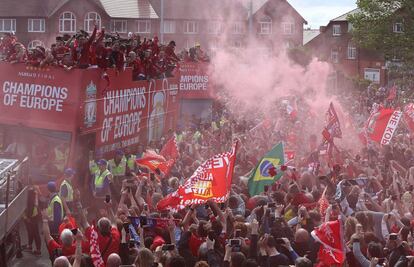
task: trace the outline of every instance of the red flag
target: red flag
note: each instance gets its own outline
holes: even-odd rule
[[[329,202],[326,196],[327,187],[326,187],[321,197],[318,202],[318,205],[320,213],[324,216],[325,216],[327,208],[329,207]]]
[[[176,137],[174,135],[172,138],[168,140],[166,144],[165,144],[160,152],[160,156],[161,154],[165,159],[169,160],[170,159],[176,160],[179,156],[179,153],[176,141]]]
[[[377,111],[372,112],[365,126],[365,130],[367,139],[374,141],[381,144],[381,145],[385,145],[390,143],[394,133],[396,130],[402,116],[402,112],[392,109],[381,108]]]
[[[322,134],[325,140],[330,142],[334,139],[332,138],[342,138],[342,133],[340,123],[336,112],[332,103],[331,102],[328,110],[326,114],[326,126],[323,131]]]
[[[410,103],[403,107],[404,120],[406,123],[412,135],[414,134],[414,103]]]
[[[330,266],[337,264],[342,264],[345,260],[345,256],[343,244],[343,237],[341,224],[339,220],[328,222],[323,224],[314,230],[311,234],[314,239],[321,244],[318,254],[319,261],[325,265]]]
[[[397,95],[397,88],[395,85],[389,90],[389,94],[387,98],[388,101],[391,101],[395,99]]]
[[[174,164],[174,160],[167,160],[162,156],[151,150],[146,150],[148,151],[144,152],[143,157],[139,159],[136,160],[136,164],[143,167],[147,167],[149,169],[153,172],[154,172],[158,169],[164,174],[166,175]]]
[[[212,199],[216,202],[219,203],[225,202],[229,197],[233,173],[234,165],[236,157],[237,141],[231,151],[216,155],[202,163],[188,180],[174,192],[168,195],[159,202],[157,206],[158,210],[163,210],[167,209],[176,210],[182,209],[188,205],[205,203],[207,200]]]
[[[104,267],[105,265],[104,261],[103,261],[101,253],[99,248],[98,239],[98,234],[94,226],[91,226],[90,241],[89,239],[90,249],[90,255],[93,262],[93,265],[96,267]]]

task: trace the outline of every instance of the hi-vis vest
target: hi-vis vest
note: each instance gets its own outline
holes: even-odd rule
[[[127,161],[127,165],[130,170],[133,171],[135,170],[135,166],[136,156],[134,155],[130,155]]]
[[[65,180],[64,179],[60,187],[60,189],[59,196],[62,197],[62,188],[65,184],[66,185],[68,192],[68,196],[67,194],[66,201],[69,202],[73,202],[73,188],[71,184]]]
[[[49,220],[53,221],[54,219],[53,215],[54,209],[54,204],[57,203],[60,205],[61,211],[61,216],[60,220],[63,220],[64,214],[63,204],[62,201],[58,195],[59,194],[54,194],[56,195],[53,195],[49,203],[47,210],[48,215],[49,219]]]
[[[96,164],[95,160],[91,160],[89,163],[89,168],[90,174],[94,175],[99,169],[98,165]]]
[[[56,148],[54,149],[55,155],[55,164],[54,164],[58,170],[63,172],[66,162],[68,156],[68,152],[66,151],[62,151]]]
[[[94,183],[95,189],[102,189],[104,185],[104,181],[107,176],[111,174],[109,170],[106,169],[102,174],[101,174],[100,170],[96,171],[95,174],[95,178]]]
[[[123,157],[120,163],[117,166],[114,159],[112,159],[109,161],[109,165],[111,172],[114,177],[119,176],[125,176],[126,170],[126,166],[127,162],[125,157]]]

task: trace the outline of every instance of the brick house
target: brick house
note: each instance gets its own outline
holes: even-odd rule
[[[333,67],[332,77],[332,86],[344,89],[353,87],[352,79],[365,79],[383,86],[387,83],[385,63],[383,56],[379,53],[358,47],[352,42],[352,24],[347,21],[348,16],[360,11],[357,8],[341,16],[331,20],[327,26],[320,27],[319,34],[312,36],[313,32],[308,30],[304,35],[309,35],[304,46],[309,49],[312,53],[320,59],[331,63]]]
[[[83,29],[89,32],[93,31],[93,24],[95,20],[99,27],[105,27],[107,31],[117,32],[124,36],[129,32],[137,32],[144,37],[151,37],[154,30],[158,30],[157,25],[158,16],[157,15],[147,0],[138,0],[134,1],[126,0],[119,0],[115,1],[107,0],[26,0],[22,1],[8,0],[2,0],[0,7],[0,33],[14,31],[18,38],[22,43],[30,48],[39,45],[43,45],[50,46],[54,41],[56,36],[66,34],[64,33],[73,34],[79,29]]]
[[[263,40],[264,48],[279,44],[287,46],[298,46],[302,44],[303,26],[306,22],[302,16],[285,0],[244,0],[240,1],[232,0],[164,0],[164,42],[175,39],[178,49],[193,47],[196,42],[208,49],[213,49],[217,47],[220,39],[226,36],[228,45],[239,47],[244,45],[249,34],[253,34]],[[14,31],[21,42],[30,48],[39,45],[51,46],[56,36],[66,33],[72,34],[81,28],[91,32],[94,20],[108,31],[117,32],[125,36],[129,32],[137,33],[143,37],[152,37],[160,34],[160,24],[161,4],[160,0],[28,0],[21,1],[8,0],[2,0],[0,7],[0,33]]]

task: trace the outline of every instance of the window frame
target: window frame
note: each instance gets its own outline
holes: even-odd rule
[[[286,21],[287,22],[282,22],[282,27],[284,36],[285,35],[293,35],[295,34],[295,30],[296,30],[295,24],[294,22],[290,22]],[[289,29],[289,31],[285,31],[287,30],[285,29]],[[287,27],[288,25],[288,28]]]
[[[59,23],[58,28],[60,33],[72,33],[76,32],[76,28],[77,20],[76,16],[73,12],[69,11],[63,11],[59,17]],[[65,21],[66,23],[70,22],[70,30],[68,31],[65,30]],[[66,14],[70,14],[71,16],[71,18],[65,18],[64,15]]]
[[[184,21],[184,34],[198,34],[199,30],[199,28],[198,21],[190,20],[186,20],[188,21]],[[192,25],[193,27],[193,31],[189,31],[189,25]]]
[[[45,32],[46,30],[45,23],[45,19],[39,18],[28,18],[28,32]],[[35,29],[34,31],[34,22],[36,21],[40,22],[39,27],[40,30],[36,31]]]
[[[94,19],[89,17],[92,14],[94,14],[96,18],[95,19],[96,23],[97,21],[97,28],[100,29],[101,29],[102,20],[100,14],[94,11],[90,11],[85,15],[84,22],[84,27],[85,31],[90,33],[91,32],[93,31],[93,26],[95,26],[90,24],[93,23]]]
[[[116,33],[114,32],[121,33],[127,33],[128,31],[128,22],[127,20],[117,19],[112,19],[110,22],[110,29],[111,33]],[[115,30],[115,27],[116,23],[121,23],[121,31]]]
[[[232,27],[232,34],[243,34],[244,32],[243,22],[241,21],[235,21],[237,22],[233,22]]]
[[[404,24],[401,22],[395,22],[393,25],[393,32],[396,33],[404,33]],[[400,27],[397,27],[398,26]]]
[[[264,16],[266,17],[262,17],[259,21],[259,23],[260,29],[259,34],[264,35],[271,35],[273,32],[273,20],[268,16]],[[267,28],[269,29],[265,31],[263,30]]]
[[[376,68],[364,68],[364,79],[371,81],[371,82],[379,84],[381,81],[381,70]],[[367,72],[369,72],[374,73],[374,72],[378,74],[378,78],[376,79],[367,79]]]
[[[347,52],[347,57],[349,60],[353,60],[357,59],[357,47],[353,44],[352,43],[348,43]]]
[[[334,24],[332,28],[332,36],[340,36],[342,35],[342,31],[341,26],[340,24]]]
[[[221,33],[223,28],[223,26],[221,22],[216,20],[212,21],[208,21],[207,26],[207,33],[213,35],[217,35]],[[213,26],[215,27],[212,27]]]
[[[144,34],[148,34],[151,33],[151,21],[149,20],[137,20],[136,23],[137,29],[136,33]],[[141,23],[145,23],[145,31],[141,31],[140,26]]]
[[[163,23],[163,33],[166,34],[175,34],[176,32],[176,21],[172,20],[164,20]],[[166,25],[170,26],[169,27],[168,30],[170,31],[166,31]]]
[[[0,26],[1,24],[0,31],[1,32],[5,33],[16,32],[16,19],[10,18],[1,18],[0,21]],[[4,27],[4,22],[6,21],[10,21],[10,23],[11,29],[9,30],[5,30]]]

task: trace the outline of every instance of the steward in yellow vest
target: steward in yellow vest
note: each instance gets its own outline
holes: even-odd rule
[[[97,163],[99,167],[99,170],[95,172],[94,182],[93,184],[94,192],[94,196],[97,198],[103,198],[107,195],[110,195],[110,190],[109,185],[111,181],[112,183],[112,175],[110,171],[108,169],[106,160],[102,159],[97,162]]]

